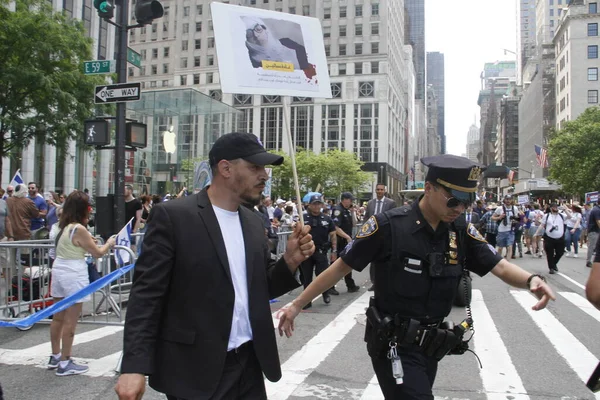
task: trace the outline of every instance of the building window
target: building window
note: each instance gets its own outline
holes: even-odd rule
[[[325,54],[326,56],[330,56],[330,45],[326,45],[324,46],[325,48]]]
[[[371,43],[371,53],[374,54],[378,54],[379,52],[379,44],[378,42],[375,42]]]
[[[364,73],[363,72],[363,66],[362,62],[356,62],[354,66],[354,72],[356,75]]]
[[[156,88],[157,86],[157,82],[155,81],[151,81],[150,83],[150,87],[152,88]]]
[[[323,27],[323,34],[324,38],[329,38],[331,35],[330,30],[332,29],[329,27]]]
[[[379,63],[378,61],[375,61],[371,62],[371,73],[379,73]]]
[[[236,106],[244,105],[248,106],[252,106],[252,95],[246,94],[234,94],[234,98],[233,98],[235,107]]]
[[[346,35],[346,31],[347,33],[346,28],[348,28],[344,25],[340,26],[339,27],[339,36],[341,37],[345,37]]]
[[[303,16],[309,16],[310,14],[310,6],[308,5],[304,5],[302,11]]]
[[[340,6],[339,11],[339,17],[342,18],[346,18],[347,16],[347,7],[345,6]]]
[[[300,106],[295,106],[291,107],[290,124],[290,129],[296,148],[311,149],[313,148],[313,142],[314,132],[313,132],[314,116],[313,105],[302,105]]]
[[[157,65],[151,65],[151,75],[156,75],[157,73]]]
[[[211,20],[208,21],[209,30],[212,31],[214,30],[213,21]]]
[[[128,70],[128,77],[133,77],[134,75],[134,71],[132,67],[129,67]]]
[[[339,64],[338,69],[339,72],[337,73],[340,75],[346,75],[346,65],[344,62],[343,64]]]
[[[187,40],[185,40],[181,42],[181,50],[183,51],[187,51],[188,49],[188,45],[189,45]]]
[[[378,162],[378,104],[354,104],[354,117],[353,121],[354,129],[354,152],[358,154],[362,162]]]
[[[588,68],[588,81],[597,81],[598,79],[598,68],[596,67],[592,68]]]
[[[355,27],[355,35],[358,36],[362,36],[363,32],[362,34],[362,24],[357,24]]]
[[[145,49],[140,51],[141,58],[142,60],[146,60],[147,51]]]
[[[222,91],[220,90],[210,90],[209,92],[209,96],[213,99],[219,101],[223,100],[222,99]]]
[[[359,85],[359,97],[373,97],[374,95],[374,82],[360,82]]]
[[[163,56],[164,58],[168,58],[169,57],[170,49],[169,47],[165,47],[164,49],[163,47]]]
[[[157,24],[155,23],[153,24],[152,25],[152,33],[157,33]]]
[[[214,56],[212,55],[208,55],[207,58],[207,65],[209,66],[213,66],[214,64]]]
[[[263,107],[261,110],[261,119],[260,123],[261,127],[261,140],[266,150],[278,150],[282,148],[283,128],[283,123],[282,106],[277,106],[275,107]],[[263,96],[263,98],[267,96]]]
[[[588,36],[598,36],[598,23],[588,23]]]
[[[374,16],[378,16],[379,14],[379,4],[377,3],[371,5],[371,15]]]
[[[200,83],[200,74],[194,74],[193,77],[193,84],[195,85],[199,85]]]
[[[144,66],[142,66],[140,72],[140,76],[145,76],[146,74],[146,67]]]
[[[588,59],[597,59],[598,57],[598,45],[589,45],[588,48]]]
[[[326,20],[331,19],[331,8],[325,8],[324,10],[324,14],[323,18]]]
[[[197,50],[201,49],[201,39],[195,39],[195,47],[193,47]]]
[[[355,8],[355,17],[362,17],[362,11],[363,13],[362,5],[356,5]]]
[[[290,14],[296,14],[296,7],[289,7],[288,12]]]
[[[162,83],[162,87],[168,87],[169,85],[169,80],[163,80]]]
[[[158,50],[157,48],[153,48],[152,51],[152,59],[154,59],[158,58]]]
[[[334,98],[341,98],[342,96],[342,83],[331,83],[330,85],[333,99]]]
[[[339,55],[342,56],[346,55],[346,44],[340,44],[339,47]]]
[[[169,64],[163,64],[163,74],[168,74],[169,72]]]
[[[184,17],[188,17],[190,13],[190,8],[191,7],[187,6],[183,8],[183,15]]]
[[[185,34],[189,33],[189,25],[188,23],[184,23],[182,26],[182,33]]]
[[[598,5],[595,1],[594,3],[589,3],[589,14],[597,14],[598,12]]]
[[[214,83],[214,74],[212,73],[207,73],[206,76],[206,83]]]
[[[201,32],[202,30],[202,22],[196,22],[195,28],[196,32]]]
[[[197,5],[196,7],[197,11],[197,15],[202,15],[203,13],[203,5]]]
[[[588,104],[597,104],[598,102],[598,90],[588,90]]]
[[[374,23],[372,24],[371,25],[371,35],[379,35],[379,23]]]
[[[345,134],[346,126],[345,122],[346,114],[346,109],[345,105],[322,105],[322,139],[321,146],[323,150],[328,149],[333,149],[335,148],[343,150],[345,149]]]
[[[214,37],[210,37],[208,38],[208,42],[207,44],[208,48],[214,48],[215,42],[215,41]]]
[[[194,67],[200,67],[201,65],[201,57],[199,56],[195,56],[194,59]]]
[[[356,43],[355,46],[355,55],[359,55],[362,54],[362,43]]]
[[[554,15],[554,9],[550,8],[549,11],[549,16],[553,17]]]

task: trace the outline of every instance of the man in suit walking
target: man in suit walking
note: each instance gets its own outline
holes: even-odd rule
[[[392,199],[385,197],[386,189],[386,185],[382,183],[378,183],[376,186],[376,198],[372,199],[368,202],[365,214],[364,221],[366,221],[373,215],[379,214],[383,212],[391,209],[396,208],[396,203]],[[375,282],[374,281],[374,271],[371,265],[369,271],[372,285],[368,289],[368,291],[373,291]]]
[[[479,213],[474,212],[472,206],[469,206],[465,211],[465,219],[468,225],[469,222],[477,227],[479,223],[481,217],[477,214]]]
[[[148,220],[143,251],[136,264],[125,325],[121,374],[115,389],[121,400],[141,399],[145,389],[145,375],[149,376],[149,385],[172,400],[267,399],[263,375],[273,382],[282,377],[269,301],[301,285],[296,272],[300,263],[312,255],[315,249],[308,226],[297,225],[288,240],[285,254],[276,262],[272,261],[267,246],[262,221],[241,203],[257,203],[268,179],[264,165],[281,165],[283,157],[266,152],[255,135],[248,133],[231,133],[218,138],[209,153],[209,161],[213,175],[211,186],[194,195],[153,207]]]

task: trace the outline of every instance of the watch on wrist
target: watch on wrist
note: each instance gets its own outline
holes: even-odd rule
[[[546,278],[543,276],[539,274],[532,274],[527,280],[526,284],[527,284],[528,289],[531,289],[530,285],[533,278],[536,277],[540,278],[542,281],[546,282]]]

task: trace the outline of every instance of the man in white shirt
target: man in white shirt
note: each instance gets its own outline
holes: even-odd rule
[[[504,197],[503,204],[495,210],[492,220],[497,221],[498,223],[498,233],[496,238],[497,242],[497,250],[501,256],[502,254],[502,249],[506,249],[506,258],[510,259],[512,255],[512,247],[515,239],[515,235],[513,227],[513,222],[518,222],[519,216],[519,212],[512,203],[512,197],[508,195]]]
[[[544,215],[542,219],[541,224],[536,233],[538,237],[544,229],[545,230],[544,239],[544,249],[546,253],[547,262],[550,274],[555,274],[558,270],[557,264],[565,251],[565,216],[559,213],[558,206],[555,202],[550,205],[551,212]]]

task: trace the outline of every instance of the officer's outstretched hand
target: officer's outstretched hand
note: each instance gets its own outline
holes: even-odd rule
[[[291,304],[284,307],[278,311],[277,316],[279,320],[278,330],[281,337],[285,333],[287,338],[291,337],[294,330],[294,320],[301,310],[301,308],[296,305],[294,301]]]
[[[536,311],[544,309],[546,307],[550,300],[555,300],[556,298],[554,292],[548,284],[538,277],[534,277],[531,282],[530,291],[540,300],[531,308]]]
[[[283,256],[288,266],[292,267],[296,267],[312,255],[315,250],[314,242],[312,241],[312,237],[309,233],[311,227],[307,225],[298,224],[294,226],[292,233],[289,235],[286,246],[286,250]]]

